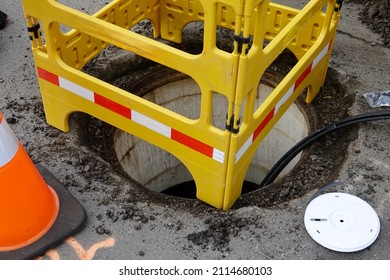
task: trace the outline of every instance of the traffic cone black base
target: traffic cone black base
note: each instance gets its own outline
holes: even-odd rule
[[[46,168],[39,164],[35,164],[36,167],[47,184],[53,188],[58,195],[60,207],[58,215],[53,225],[45,235],[33,243],[22,248],[14,250],[0,252],[0,260],[11,260],[32,259],[44,255],[46,251],[55,247],[63,242],[68,237],[78,232],[84,227],[86,220],[86,212],[82,205],[71,195],[67,189],[63,187],[60,183]]]

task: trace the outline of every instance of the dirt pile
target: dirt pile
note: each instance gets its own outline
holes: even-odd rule
[[[362,22],[368,26],[373,32],[380,35],[385,45],[390,46],[390,0],[350,0],[349,2],[360,4],[364,5],[364,7],[360,14],[360,18]]]
[[[212,250],[217,250],[222,252],[226,252],[230,251],[229,245],[230,241],[230,236],[237,237],[242,230],[249,230],[249,225],[254,223],[255,221],[243,218],[237,217],[231,214],[226,214],[218,213],[219,215],[212,218],[206,218],[204,221],[208,228],[206,230],[192,233],[187,236],[188,241],[192,242],[194,245],[198,246],[202,249],[209,249],[210,246]]]

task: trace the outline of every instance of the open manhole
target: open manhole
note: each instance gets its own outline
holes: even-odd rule
[[[258,205],[263,206],[272,205],[304,194],[309,190],[334,179],[337,169],[343,161],[350,138],[350,133],[329,137],[298,156],[286,167],[278,181],[258,191],[258,185],[267,173],[286,151],[310,133],[327,123],[346,117],[353,100],[345,94],[341,95],[342,88],[334,71],[330,70],[324,88],[312,104],[306,105],[303,100],[304,92],[288,110],[263,141],[252,160],[244,181],[242,196],[234,206]],[[173,155],[143,140],[93,118],[87,118],[88,131],[87,144],[99,155],[112,164],[115,170],[137,185],[146,190],[149,196],[158,193],[174,198],[196,198],[196,186],[188,169]],[[201,91],[195,81],[186,75],[156,64],[132,54],[122,52],[116,48],[109,49],[84,68],[86,72],[165,108],[195,121],[200,115]],[[264,75],[258,87],[255,109],[257,108],[295,63],[295,58],[289,53],[283,53]],[[227,100],[222,95],[214,94],[213,98],[212,125],[224,131],[226,119]],[[188,52],[197,53],[201,52],[201,44],[192,42],[184,46]]]
[[[113,152],[120,166],[126,174],[145,188],[152,191],[187,198],[195,198],[196,187],[192,177],[187,168],[175,157],[164,150],[119,129],[113,129],[112,140]],[[301,105],[298,101],[292,105],[274,128],[263,141],[252,160],[243,185],[243,194],[255,189],[278,159],[292,146],[308,134],[310,124]],[[154,69],[153,75],[148,75],[147,79],[140,82],[143,86],[141,95],[145,99],[192,119],[199,118],[201,92],[196,82],[187,76],[164,70],[159,71]],[[263,78],[258,88],[256,102],[257,108],[275,87],[280,79],[276,73],[268,73]],[[221,129],[225,128],[227,101],[221,96],[215,95],[213,99],[213,125]],[[297,156],[286,168],[281,175],[289,172],[299,160]]]

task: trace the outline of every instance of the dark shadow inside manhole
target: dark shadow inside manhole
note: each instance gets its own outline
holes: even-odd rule
[[[189,198],[191,199],[196,198],[196,185],[194,181],[187,181],[170,187],[163,191],[161,193],[166,195],[183,198]]]
[[[194,181],[188,181],[170,187],[161,192],[163,194],[176,197],[183,198],[195,199],[196,197],[196,185]],[[259,185],[255,183],[245,180],[242,187],[242,194],[244,194],[257,190],[259,187]]]
[[[285,152],[300,140],[318,128],[348,116],[348,108],[354,103],[354,97],[339,83],[338,74],[333,69],[329,69],[325,84],[316,99],[310,104],[304,104],[305,91],[290,108],[263,142],[253,159],[244,182],[242,196],[233,207],[241,207],[249,205],[270,206],[301,196],[310,190],[335,179],[339,168],[346,156],[348,144],[354,137],[354,130],[348,129],[337,134],[332,134],[316,143],[296,157],[275,182],[261,189],[257,189],[259,184],[270,169]],[[180,199],[196,198],[196,186],[189,171],[177,158],[165,151],[152,145],[147,142],[92,117],[87,117],[83,122],[88,129],[84,138],[87,145],[102,158],[110,163],[118,174],[122,175],[134,184],[145,190],[149,199],[159,201],[162,195],[166,197],[164,201],[175,200],[175,204],[180,204]],[[117,87],[138,95],[156,104],[192,120],[198,119],[200,114],[201,95],[199,87],[193,79],[181,73],[128,53],[124,54],[116,48],[112,47],[110,58],[110,46],[103,57],[97,57],[84,67],[83,71],[104,80]],[[266,72],[259,85],[255,107],[256,109],[282,78],[296,63],[295,57],[288,51],[282,53]],[[214,93],[213,103],[212,125],[224,131],[227,103],[226,98]],[[190,54],[192,48],[199,51],[199,42],[190,41],[176,47],[186,49]],[[132,67],[120,67],[128,64],[131,60]],[[224,46],[220,42],[220,49]]]

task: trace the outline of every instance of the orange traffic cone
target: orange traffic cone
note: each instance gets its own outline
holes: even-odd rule
[[[44,235],[51,227],[56,220],[59,210],[59,200],[55,191],[49,186],[45,182],[21,144],[15,136],[0,112],[0,252],[15,250],[26,246],[34,242]]]

